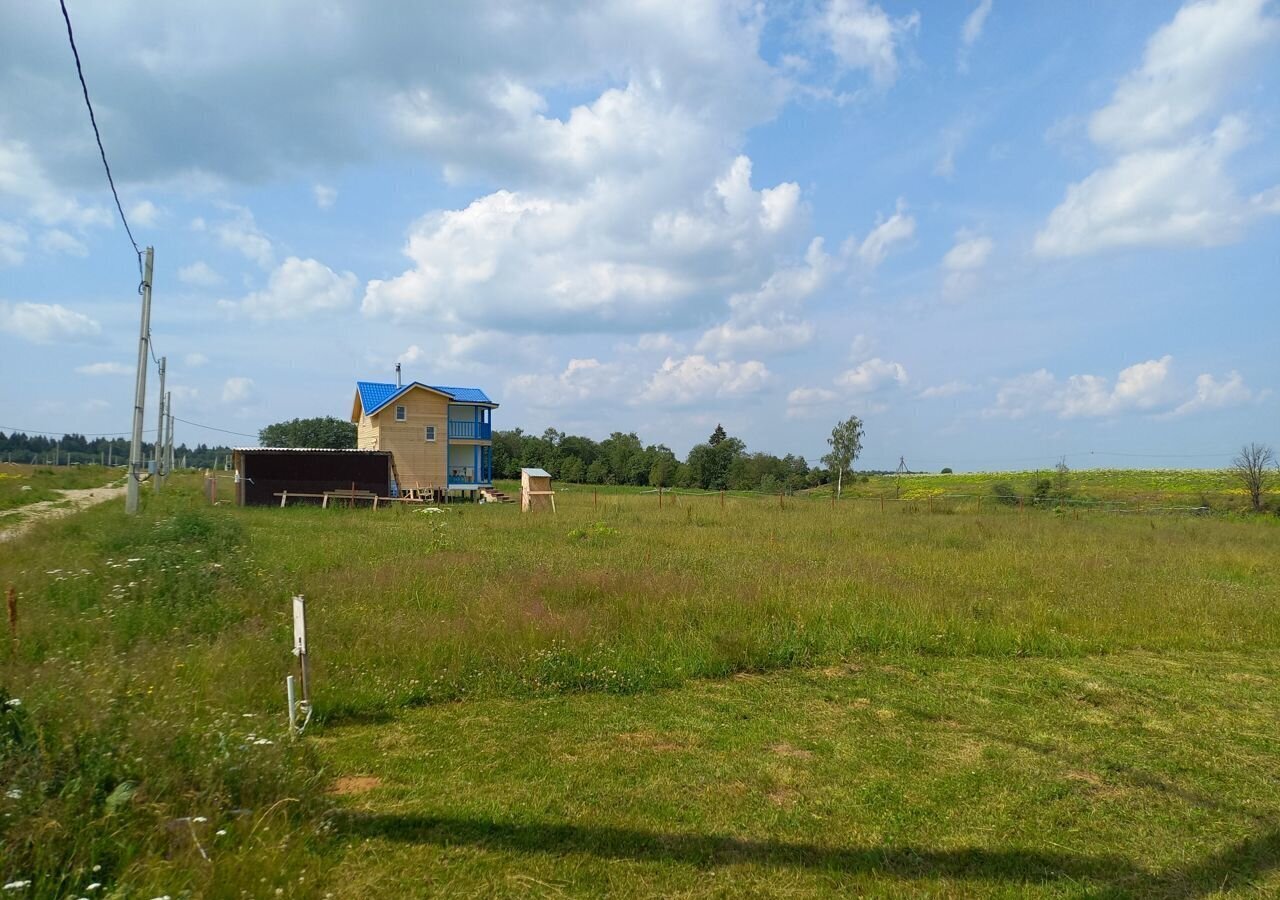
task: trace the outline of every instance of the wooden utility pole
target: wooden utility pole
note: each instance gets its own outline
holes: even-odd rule
[[[139,511],[139,487],[143,460],[142,443],[143,421],[145,410],[147,360],[150,346],[150,317],[154,252],[152,247],[148,247],[145,252],[144,275],[142,286],[142,307],[133,417],[129,469],[127,481],[126,504],[126,514],[133,515]]]

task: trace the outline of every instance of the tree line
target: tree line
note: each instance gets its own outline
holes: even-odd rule
[[[729,435],[719,424],[708,439],[694,446],[683,460],[664,444],[644,444],[635,432],[614,432],[601,442],[549,428],[540,435],[526,434],[521,428],[493,433],[493,469],[495,478],[517,478],[522,467],[541,467],[561,481],[589,484],[610,484],[723,490],[791,491],[829,482],[832,475],[825,467],[811,467],[804,458],[790,453],[781,457],[762,452],[750,452],[742,440]]]
[[[89,437],[76,433],[65,434],[60,437],[38,434],[30,435],[16,431],[8,434],[0,431],[0,461],[31,464],[60,465],[110,464],[120,466],[129,463],[130,440],[122,437]],[[230,452],[229,447],[211,446],[201,443],[191,447],[184,443],[175,445],[175,458],[180,465],[185,460],[189,468],[208,468],[225,459]],[[154,442],[143,442],[143,459],[150,459],[154,451]]]
[[[601,441],[548,428],[541,435],[529,434],[519,428],[492,432],[493,474],[498,479],[518,479],[521,467],[543,468],[559,480],[572,483],[629,485],[723,490],[792,491],[840,480],[849,471],[861,448],[862,424],[855,416],[837,425],[829,442],[832,449],[820,465],[811,467],[803,457],[791,454],[781,456],[749,451],[742,439],[729,435],[720,424],[706,440],[694,446],[682,461],[666,444],[645,444],[635,432],[616,431]],[[260,431],[261,446],[349,448],[356,447],[356,425],[333,416],[291,420],[270,425]]]

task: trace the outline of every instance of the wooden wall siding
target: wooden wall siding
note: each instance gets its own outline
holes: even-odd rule
[[[370,431],[378,449],[391,451],[394,456],[400,489],[443,487],[447,485],[447,443],[448,399],[444,396],[415,388],[371,417]],[[426,425],[436,425],[436,442],[427,442],[424,437]],[[395,408],[398,404],[406,407],[406,421],[398,422],[395,418]]]

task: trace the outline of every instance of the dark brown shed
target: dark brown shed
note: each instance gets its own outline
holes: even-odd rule
[[[237,478],[236,493],[238,505],[279,505],[281,492],[287,491],[291,494],[321,494],[327,491],[368,491],[383,497],[389,496],[394,475],[391,452],[387,451],[344,449],[238,448],[233,451],[233,465]]]

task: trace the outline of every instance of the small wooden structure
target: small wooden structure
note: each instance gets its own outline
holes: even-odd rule
[[[352,502],[374,496],[388,496],[395,474],[392,454],[388,451],[281,448],[237,448],[232,452],[235,471],[236,501],[238,505],[285,505],[292,500],[317,502],[327,506],[326,493],[341,492],[341,500]]]
[[[550,509],[555,513],[554,491],[551,490],[551,474],[542,469],[538,468],[521,468],[521,504],[522,512]]]

